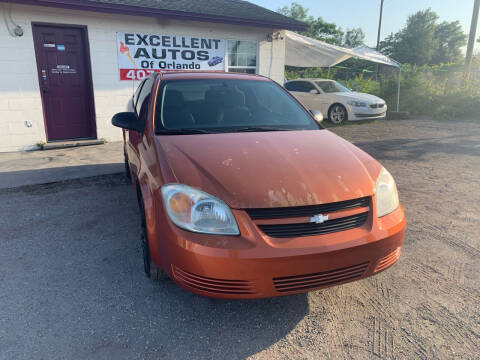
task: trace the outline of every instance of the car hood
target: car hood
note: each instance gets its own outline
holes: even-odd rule
[[[367,93],[353,92],[347,93],[349,92],[343,92],[341,93],[334,93],[339,96],[340,96],[349,100],[353,100],[364,101],[371,103],[381,103],[385,102],[384,100],[374,95],[368,94]]]
[[[177,182],[198,188],[221,199],[233,208],[253,208],[301,206],[348,200],[372,194],[380,166],[373,158],[346,141],[326,130],[303,131],[290,131],[188,135],[158,136],[157,141],[162,159],[168,164],[170,172],[165,178],[166,182]]]

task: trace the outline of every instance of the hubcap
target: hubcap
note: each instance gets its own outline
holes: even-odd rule
[[[342,107],[338,106],[335,106],[331,111],[330,115],[331,121],[335,123],[342,123],[345,117],[345,113]]]

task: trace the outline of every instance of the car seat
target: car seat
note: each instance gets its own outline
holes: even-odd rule
[[[175,129],[188,128],[195,124],[193,116],[185,107],[185,103],[183,95],[180,91],[176,90],[169,90],[167,89],[164,100],[163,117],[163,124],[165,128],[170,129]]]
[[[219,123],[226,125],[237,125],[249,121],[252,115],[250,109],[246,106],[245,99],[245,94],[238,90],[230,90],[222,94],[222,106],[220,112]]]
[[[205,99],[201,106],[195,111],[195,123],[201,125],[207,125],[214,126],[219,124],[221,102],[222,94],[225,90],[221,87],[210,87],[205,93]]]

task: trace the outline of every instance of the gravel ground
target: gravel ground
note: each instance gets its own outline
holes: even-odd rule
[[[408,226],[402,257],[394,267],[376,276],[352,283],[306,294],[254,301],[222,301],[199,297],[184,290],[169,281],[156,286],[143,276],[139,244],[139,222],[133,190],[120,175],[115,175],[0,191],[0,359],[244,359],[471,359],[480,358],[480,129],[478,122],[447,122],[402,120],[378,122],[334,128],[335,132],[355,143],[381,161],[396,178],[402,202],[406,210]]]

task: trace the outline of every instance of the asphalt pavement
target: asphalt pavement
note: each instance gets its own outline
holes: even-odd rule
[[[251,301],[214,300],[189,293],[169,280],[155,285],[142,273],[139,215],[133,190],[121,174],[103,175],[42,185],[30,185],[0,190],[0,359],[263,359],[479,359],[480,339],[480,172],[480,128],[476,122],[405,121],[385,121],[340,127],[333,130],[372,154],[385,165],[397,180],[401,201],[405,208],[408,224],[401,258],[393,267],[375,276],[359,281],[306,294]]]

